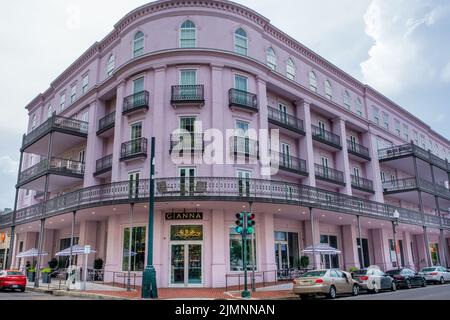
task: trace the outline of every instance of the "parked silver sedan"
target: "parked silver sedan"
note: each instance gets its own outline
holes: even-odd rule
[[[441,266],[435,266],[431,267],[427,267],[421,269],[420,274],[423,274],[427,282],[431,282],[443,284],[446,282],[450,281],[450,273],[448,270]]]

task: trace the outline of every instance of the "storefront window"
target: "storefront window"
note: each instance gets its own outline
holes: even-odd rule
[[[275,259],[277,266],[277,270],[283,270],[291,268],[299,268],[300,266],[299,256],[298,233],[276,231],[274,234],[275,244]]]
[[[69,257],[67,256],[62,256],[58,257],[58,264],[59,268],[67,268],[69,265]],[[60,246],[59,250],[61,251],[70,247],[71,243],[71,238],[67,238],[63,239],[60,239]],[[77,255],[72,256],[72,265],[76,265],[77,263]],[[74,237],[73,240],[73,245],[77,245],[79,242],[79,237]]]
[[[337,255],[322,255],[321,258],[322,266],[326,268],[339,268],[339,256]],[[339,249],[338,246],[337,236],[329,235],[321,235],[320,238],[320,243],[322,244],[326,244],[336,249]]]
[[[243,253],[242,240],[242,236],[235,231],[233,226],[232,228],[231,226],[229,235],[230,241],[230,271],[244,271],[243,264]],[[252,270],[253,266],[253,258],[252,260],[253,252],[253,248],[251,236],[250,234],[247,238],[247,253],[246,257],[247,261],[247,270]],[[255,239],[255,244],[254,251],[256,256],[256,233],[254,237]],[[255,256],[255,262],[257,260]],[[255,266],[256,271],[257,266]]]
[[[133,229],[131,241],[131,271],[143,271],[145,266],[145,256],[146,234],[146,227],[134,227]],[[129,256],[130,232],[130,228],[125,228],[123,235],[123,256],[122,268],[125,272],[128,270]]]

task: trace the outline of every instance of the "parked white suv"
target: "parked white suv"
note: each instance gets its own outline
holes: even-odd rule
[[[382,290],[387,290],[396,291],[396,284],[393,278],[382,271],[381,271],[379,267],[375,265],[367,267],[367,269],[363,269],[352,272],[352,278],[357,281],[360,286],[361,290],[366,290],[372,293],[377,293]]]
[[[443,267],[439,266],[436,266],[432,267],[426,267],[421,269],[420,273],[423,274],[427,282],[433,282],[443,284],[448,281],[450,281],[450,272],[446,269]]]

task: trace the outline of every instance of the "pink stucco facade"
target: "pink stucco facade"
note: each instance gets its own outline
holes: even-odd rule
[[[26,260],[14,258],[18,252],[40,246],[50,254],[41,260],[42,267],[62,248],[61,240],[70,238],[72,215],[76,211],[74,232],[79,244],[92,246],[97,252],[88,260],[91,268],[94,258],[102,258],[107,278],[114,272],[124,272],[125,229],[131,227],[130,203],[134,203],[132,221],[133,227],[146,227],[148,222],[147,198],[143,196],[136,201],[113,196],[112,186],[127,188],[130,174],[138,172],[144,194],[150,174],[150,137],[156,137],[155,168],[158,185],[155,205],[154,262],[159,287],[185,286],[222,287],[237,280],[232,276],[242,273],[232,256],[235,213],[249,208],[249,200],[256,215],[256,270],[270,280],[279,268],[294,268],[303,248],[326,241],[342,251],[335,261],[317,258],[317,263],[347,270],[362,263],[358,253],[363,251],[365,264],[376,264],[385,270],[396,266],[389,245],[393,237],[393,210],[401,211],[396,237],[402,265],[417,269],[430,264],[448,264],[450,229],[448,214],[450,206],[449,176],[450,142],[417,118],[369,86],[361,83],[270,24],[269,20],[248,8],[228,1],[180,1],[168,0],[150,3],[131,12],[116,24],[112,32],[91,47],[27,106],[30,121],[21,151],[23,155],[17,190],[16,213],[3,219],[0,228],[14,232],[12,265],[19,268]],[[203,129],[234,130],[237,121],[246,122],[251,129],[279,129],[280,142],[288,146],[289,168],[281,168],[275,176],[261,175],[260,164],[174,164],[171,155],[171,133],[180,126],[180,119],[187,117],[201,121]],[[187,85],[182,78],[185,70],[195,70],[195,79],[187,84],[203,88],[200,101],[188,101],[172,94],[172,86]],[[256,111],[231,101],[229,90],[236,87],[236,76],[245,77],[247,92],[256,95]],[[188,194],[169,188],[180,181],[180,170],[192,167],[195,171],[191,184],[208,181],[208,188]],[[192,248],[195,260],[183,251],[186,269],[199,267],[191,284],[189,278],[176,281],[174,256],[182,245],[187,252]],[[288,200],[275,196],[275,189],[285,182],[291,192],[298,187],[323,192],[324,197],[314,204],[301,192]],[[171,225],[203,225],[201,240],[174,240],[171,236]],[[242,180],[237,179],[239,170],[250,172],[251,188],[269,183],[271,192],[250,197],[242,196]],[[141,78],[148,97],[142,105],[132,104],[136,111],[124,113],[125,99],[135,93],[135,80]],[[123,153],[123,144],[136,138],[132,125],[141,124],[138,138],[147,138],[144,149],[132,143],[132,155]],[[201,220],[167,220],[166,212],[202,212]],[[246,34],[247,54],[236,53],[236,32],[241,28]],[[182,24],[191,21],[190,36],[190,46],[182,47]],[[55,157],[55,170],[39,167],[48,155]],[[276,121],[279,115],[300,121],[303,125],[301,131],[289,121]],[[270,47],[275,53],[276,68],[268,66],[267,52]],[[357,245],[358,234],[357,215],[361,223],[361,238],[366,242],[362,251]],[[302,173],[294,167],[298,157],[306,164]],[[56,123],[65,123],[63,119],[78,120],[61,129]],[[332,204],[340,195],[345,196],[345,205]],[[41,223],[44,227],[43,242],[39,243]],[[275,239],[281,232],[286,232],[286,240]],[[103,167],[97,160],[111,156]],[[404,152],[397,152],[396,146],[410,147]],[[389,127],[385,128],[383,112],[388,116]],[[310,221],[309,208],[313,208],[314,222]],[[234,197],[230,196],[237,184],[240,188]],[[395,119],[400,121],[400,134],[396,130]],[[311,81],[311,71],[316,76],[316,86]],[[108,127],[103,120],[112,113]],[[69,172],[60,171],[62,161]],[[141,31],[144,40],[134,40]],[[436,256],[430,247],[437,244]],[[312,126],[321,127],[319,135]],[[327,80],[331,85],[331,91],[326,88]],[[287,247],[287,258],[281,253]],[[133,56],[137,48],[142,54]],[[274,187],[270,181],[281,182]],[[287,67],[292,60],[293,70]],[[221,192],[214,191],[221,184]]]

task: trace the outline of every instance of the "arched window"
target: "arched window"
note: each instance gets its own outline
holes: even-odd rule
[[[287,61],[287,77],[292,80],[295,80],[295,66],[293,61],[290,57]]]
[[[325,88],[325,95],[327,99],[332,100],[332,89],[331,84],[329,80],[326,80],[324,84]]]
[[[144,52],[144,36],[143,32],[139,31],[135,34],[134,38],[133,49],[133,57],[135,58],[141,56]]]
[[[235,31],[235,52],[242,55],[247,55],[248,44],[248,40],[246,32],[241,28],[240,28]]]
[[[309,74],[309,81],[310,89],[315,92],[317,92],[317,79],[315,74],[312,70]]]
[[[350,110],[351,106],[350,105],[350,95],[348,91],[346,90],[345,89],[343,98],[344,102],[344,106],[348,109]]]
[[[357,114],[362,117],[363,116],[362,111],[362,103],[360,98],[357,98],[356,103],[356,108],[355,106],[356,112]]]
[[[183,48],[192,48],[196,46],[196,28],[195,24],[191,21],[190,20],[186,20],[181,26],[180,33],[180,47]]]
[[[115,68],[115,56],[112,54],[111,54],[108,59],[107,64],[107,75],[110,76],[111,76]]]
[[[274,51],[272,47],[268,48],[266,54],[267,52],[267,63],[269,67],[273,70],[276,70],[276,56]]]

